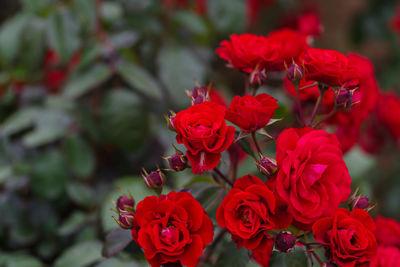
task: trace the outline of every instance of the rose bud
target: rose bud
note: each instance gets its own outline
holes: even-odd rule
[[[116,203],[116,207],[118,212],[122,211],[126,211],[132,213],[134,213],[134,209],[135,201],[132,197],[124,196],[120,196],[117,201]]]
[[[166,119],[168,129],[173,130],[171,131],[175,131],[174,123],[175,119],[175,115],[177,115],[172,111],[170,109],[171,116],[169,116],[166,114],[164,115],[165,121]]]
[[[174,147],[176,152],[176,153],[172,155],[165,158],[163,159],[167,160],[170,167],[170,170],[177,172],[181,171],[187,168],[187,159],[185,155],[180,151]]]
[[[279,251],[283,252],[287,252],[295,246],[296,240],[296,239],[290,232],[284,231],[285,232],[280,232],[275,238],[275,246]]]
[[[121,211],[119,214],[119,219],[115,221],[120,225],[121,228],[127,229],[131,229],[133,228],[133,224],[134,216],[133,214],[127,211]]]
[[[186,93],[189,97],[193,106],[194,105],[200,104],[206,101],[210,101],[210,97],[209,93],[211,88],[211,86],[207,86],[199,87],[201,86],[196,86],[193,90],[192,92],[188,91],[186,91]]]
[[[254,71],[250,74],[249,81],[251,85],[255,88],[258,88],[264,84],[267,78],[267,74],[265,69],[261,69],[261,71],[258,66],[257,66]]]
[[[158,193],[161,193],[162,187],[165,181],[165,175],[160,171],[162,170],[158,169],[156,171],[152,171],[149,175],[147,172],[143,167],[142,171],[143,170],[142,176],[146,184],[149,188],[154,190]]]
[[[298,65],[297,64],[293,62],[292,65],[287,68],[287,77],[290,81],[298,83],[302,80],[304,76],[304,72],[303,68]]]
[[[361,197],[360,196],[356,202],[355,202],[354,206],[355,210],[356,208],[361,209],[366,209],[370,207],[370,205],[368,197],[364,196]]]
[[[336,102],[336,106],[340,108],[347,109],[345,110],[350,109],[353,103],[353,96],[354,90],[350,90],[346,88],[340,88],[337,93]]]
[[[256,162],[256,164],[258,168],[261,173],[267,176],[270,176],[276,173],[277,169],[277,164],[275,159],[263,156],[262,157],[259,162]]]

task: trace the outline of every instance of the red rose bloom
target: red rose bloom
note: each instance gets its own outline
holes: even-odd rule
[[[268,71],[281,71],[285,70],[285,64],[290,65],[293,61],[293,60],[297,62],[299,57],[303,52],[309,48],[307,40],[307,35],[298,31],[287,29],[281,29],[270,33],[265,39],[266,46],[265,51],[263,58],[263,67]]]
[[[273,240],[266,231],[273,229],[280,229],[288,227],[291,223],[291,219],[286,213],[281,211],[278,207],[276,198],[273,192],[257,177],[250,175],[246,175],[235,182],[233,187],[223,201],[217,212],[217,221],[219,226],[227,229],[232,235],[232,240],[238,243],[238,247],[244,246],[246,249],[254,251],[253,257],[264,266],[268,266],[269,259],[272,247]]]
[[[155,196],[147,197],[137,205],[135,216],[135,221],[137,225],[134,231],[136,232],[138,245],[143,248],[147,260],[152,267],[158,267],[163,264],[170,263],[179,262],[183,265],[190,267],[196,266],[199,258],[207,244],[211,242],[213,238],[213,225],[211,220],[207,215],[197,200],[188,192],[171,192],[167,195]]]
[[[378,99],[377,103],[376,112],[378,121],[387,128],[394,139],[400,139],[400,99],[395,93],[391,92],[392,93],[381,93]]]
[[[299,31],[311,36],[320,36],[322,32],[322,26],[320,21],[319,16],[314,13],[310,12],[299,15],[297,22],[298,22],[298,29]]]
[[[277,107],[278,107],[277,100],[267,94],[263,93],[256,96],[246,95],[242,97],[238,96],[235,96],[231,103],[230,108],[227,110],[226,117],[227,120],[238,126],[244,131],[248,132],[252,132],[257,130],[267,125],[267,124],[273,116]]]
[[[331,86],[335,87],[340,86],[346,81],[345,76],[349,68],[348,58],[344,55],[338,52],[333,50],[313,48],[307,49],[301,59],[304,61],[305,73],[305,77],[307,80],[311,80]]]
[[[214,169],[218,164],[221,156],[220,153],[226,150],[232,143],[234,139],[235,129],[233,126],[226,126],[225,117],[226,108],[213,102],[207,101],[200,104],[192,106],[185,110],[178,112],[174,119],[174,127],[177,132],[176,140],[180,144],[184,144],[187,149],[187,157],[191,164],[192,170],[194,174],[200,174],[204,171]]]
[[[360,209],[356,209],[351,212],[342,208],[340,208],[335,211],[334,215],[320,219],[314,224],[312,228],[315,240],[321,243],[327,247],[328,255],[341,267],[369,266],[370,261],[375,258],[377,246],[374,234],[375,228],[375,224],[373,220],[367,212]]]
[[[375,259],[371,262],[370,267],[385,267],[400,266],[400,224],[395,220],[378,216],[375,221],[376,227],[375,235],[378,243],[378,248],[377,253]]]
[[[258,66],[262,63],[265,52],[266,45],[265,44],[265,37],[255,35],[251,34],[243,34],[239,35],[233,34],[230,37],[230,41],[225,40],[220,43],[220,47],[215,50],[219,57],[229,62],[232,68],[234,68],[244,72],[251,73]]]
[[[299,129],[291,128],[283,131],[278,137],[276,146],[277,150],[276,156],[278,167],[276,182],[277,193],[288,204],[288,211],[293,217],[297,226],[303,229],[309,229],[314,222],[320,218],[331,215],[339,205],[347,199],[350,194],[350,190],[351,179],[348,173],[348,170],[342,158],[342,152],[338,141],[335,135],[326,132],[322,130],[314,130],[311,128],[305,128]]]

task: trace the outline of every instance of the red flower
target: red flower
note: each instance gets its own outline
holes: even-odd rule
[[[298,24],[298,30],[303,33],[307,35],[314,36],[320,36],[322,32],[322,26],[320,20],[320,18],[315,13],[309,12],[299,15],[297,20]]]
[[[389,267],[400,266],[400,249],[391,246],[389,247],[379,246],[377,250],[377,253],[373,261],[370,263],[369,267]]]
[[[215,50],[219,57],[229,62],[232,68],[234,68],[244,72],[251,73],[258,66],[262,63],[265,52],[266,46],[265,41],[265,37],[255,35],[251,34],[243,34],[239,35],[233,34],[230,37],[230,41],[225,40],[220,43],[220,47]]]
[[[400,5],[398,5],[396,9],[396,12],[392,18],[391,17],[390,24],[391,28],[398,34],[400,34]]]
[[[400,139],[400,99],[395,93],[391,92],[392,93],[381,93],[378,98],[376,110],[377,118],[380,123],[387,128],[394,139]]]
[[[314,224],[312,228],[315,240],[323,244],[328,248],[327,252],[337,264],[342,267],[368,266],[368,263],[375,257],[377,248],[376,241],[374,234],[375,228],[375,224],[373,220],[367,212],[360,209],[356,209],[351,212],[342,208],[338,208],[332,216],[320,219]]]
[[[285,64],[290,65],[293,61],[293,60],[297,62],[299,57],[303,52],[309,48],[307,41],[307,36],[301,32],[288,29],[281,29],[270,33],[265,40],[266,44],[265,51],[263,58],[263,67],[268,71],[281,71],[285,70]]]
[[[226,115],[226,119],[238,126],[244,131],[248,132],[252,132],[257,130],[267,125],[267,124],[273,116],[277,107],[278,107],[277,100],[267,94],[263,93],[256,96],[246,95],[242,97],[239,96],[235,96],[232,101],[230,107],[227,111]]]
[[[226,126],[225,117],[226,108],[213,102],[207,101],[200,104],[192,106],[185,110],[181,111],[175,116],[174,123],[174,127],[177,132],[176,140],[180,144],[184,144],[187,149],[187,157],[191,164],[192,170],[194,174],[199,174],[205,171],[213,169],[217,166],[221,157],[220,153],[226,150],[232,143],[234,139],[235,129],[233,126]]]
[[[180,262],[183,265],[190,267],[196,266],[204,248],[213,240],[213,225],[211,220],[207,215],[197,200],[188,192],[171,192],[167,195],[155,196],[147,197],[137,205],[135,216],[135,221],[138,227],[134,229],[134,236],[137,235],[137,244],[144,249],[145,257],[152,267],[156,267],[168,263]]]
[[[315,84],[315,81],[308,81],[303,78],[300,82],[299,87],[299,88],[307,87],[305,89],[301,89],[299,92],[299,96],[301,101],[312,101],[314,105],[316,103],[314,102],[318,99],[319,95],[319,91],[317,83],[315,86],[306,87]],[[324,106],[328,106],[331,108],[334,103],[333,102],[333,98],[334,92],[332,88],[329,88],[325,93],[323,97],[322,103]],[[285,91],[289,94],[294,98],[296,98],[296,89],[291,81],[286,77],[284,79],[284,85]]]
[[[227,229],[232,235],[232,240],[238,243],[238,247],[244,246],[246,249],[254,251],[253,257],[264,266],[268,266],[269,259],[272,247],[273,240],[266,231],[273,229],[282,229],[288,227],[291,222],[291,218],[277,205],[277,201],[273,192],[257,177],[250,175],[246,175],[236,181],[233,187],[223,201],[217,211],[217,221],[219,226]]]
[[[309,48],[304,54],[302,58],[304,62],[305,72],[305,77],[307,80],[311,80],[331,86],[337,87],[342,85],[346,81],[345,77],[349,69],[349,65],[348,58],[344,55],[338,52],[333,50],[313,48]]]
[[[311,128],[305,128],[299,129],[291,128],[283,131],[278,137],[276,146],[277,150],[276,158],[277,156],[278,171],[276,181],[277,194],[288,204],[288,211],[293,217],[297,226],[303,229],[309,229],[314,222],[320,218],[331,215],[338,206],[347,199],[350,194],[350,190],[351,179],[348,173],[348,170],[342,158],[342,152],[338,141],[335,135],[326,132],[322,130],[314,130]]]

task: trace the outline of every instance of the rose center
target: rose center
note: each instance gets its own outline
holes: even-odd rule
[[[176,244],[179,240],[179,231],[174,227],[172,226],[165,229],[162,229],[160,234],[160,238],[164,243],[169,244]]]

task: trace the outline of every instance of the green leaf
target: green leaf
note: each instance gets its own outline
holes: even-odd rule
[[[295,249],[288,253],[273,252],[271,256],[270,265],[268,266],[273,267],[278,267],[282,266],[293,267],[306,267],[309,265],[307,264],[308,260],[306,254],[303,248],[297,247],[295,247]]]
[[[83,226],[86,221],[86,214],[82,212],[78,211],[77,211],[72,214],[72,215],[68,217],[58,229],[58,234],[63,236],[64,235],[69,235],[77,231],[81,227]]]
[[[8,136],[19,132],[26,129],[27,128],[33,126],[34,120],[40,111],[36,108],[27,108],[25,109],[21,109],[8,118],[5,122],[2,127],[2,135]]]
[[[244,152],[252,157],[257,160],[257,158],[251,146],[250,142],[248,138],[242,138],[237,141]]]
[[[208,6],[210,20],[211,20],[218,30],[227,33],[240,32],[244,28],[246,19],[245,15],[246,10],[245,1],[239,0],[219,0],[217,1],[208,1],[209,7]]]
[[[134,93],[127,90],[112,90],[106,95],[100,111],[100,122],[99,126],[105,142],[113,144],[122,150],[127,151],[135,151],[142,146],[144,141],[150,136],[148,136],[149,126],[148,113],[143,104],[140,100]]]
[[[192,12],[186,11],[182,11],[178,12],[174,12],[172,19],[176,22],[180,24],[179,26],[187,28],[189,31],[195,34],[200,35],[204,35],[208,33],[208,29],[206,24],[203,18]]]
[[[65,8],[61,8],[56,11],[52,13],[47,22],[47,35],[50,46],[59,54],[63,62],[67,62],[73,55],[77,50],[79,46],[80,42],[79,37],[79,26],[77,23],[76,18],[74,18],[71,11]]]
[[[21,46],[21,42],[20,41],[25,27],[29,21],[30,17],[23,13],[20,13],[7,21],[3,24],[0,30],[0,58],[4,59],[7,63],[13,60],[17,56]]]
[[[204,63],[204,59],[197,58],[191,51],[184,47],[172,46],[164,46],[159,53],[157,61],[161,80],[168,89],[171,96],[175,96],[184,95],[184,90],[193,88],[195,79],[201,84],[205,83],[206,67]],[[181,97],[173,97],[177,100],[176,104],[183,105],[185,104]]]
[[[6,267],[40,267],[44,266],[40,261],[32,256],[25,254],[19,253],[13,255],[5,266]]]
[[[219,257],[215,266],[222,266],[239,267],[246,266],[250,259],[249,255],[249,251],[244,248],[243,247],[239,249],[237,248],[235,243],[231,242],[230,242],[226,244],[225,244],[222,252]]]
[[[126,82],[131,86],[142,94],[152,98],[161,99],[162,94],[161,93],[161,89],[158,84],[154,77],[144,69],[135,64],[124,61],[120,61],[117,66],[117,71]]]
[[[68,136],[65,142],[66,156],[66,160],[68,165],[71,169],[74,174],[80,177],[84,178],[89,176],[93,171],[95,167],[95,157],[91,147],[85,142],[85,140],[78,135],[71,135],[73,136]]]
[[[125,261],[121,259],[113,258],[111,258],[95,266],[98,267],[143,267],[144,265],[140,263],[132,261]]]
[[[28,147],[37,147],[42,145],[47,144],[56,140],[63,136],[64,132],[62,129],[53,128],[49,127],[50,128],[42,128],[36,129],[29,133],[24,136],[23,140],[22,140],[24,145]]]
[[[87,93],[96,86],[104,82],[111,77],[111,72],[109,68],[104,64],[97,64],[89,70],[82,74],[76,75],[70,79],[64,89],[64,95],[70,98],[77,98]]]
[[[125,248],[132,240],[132,234],[130,230],[123,229],[119,227],[118,227],[106,235],[105,241],[102,254],[107,258],[112,257]]]
[[[92,191],[90,187],[84,184],[75,182],[71,182],[66,187],[68,195],[75,203],[85,207],[91,207],[93,204],[95,200],[95,196],[93,191]]]
[[[72,266],[77,267],[81,267],[88,266],[98,261],[102,258],[101,254],[101,250],[102,246],[100,241],[90,241],[89,242],[81,243],[73,246],[66,250],[55,262],[54,267],[70,267]]]
[[[55,150],[50,150],[42,153],[35,157],[35,158],[31,165],[33,169],[32,175],[30,176],[32,185],[32,188],[35,195],[47,199],[53,199],[59,196],[63,191],[66,182],[68,178],[67,173],[65,169],[64,162],[62,155],[59,151]]]

